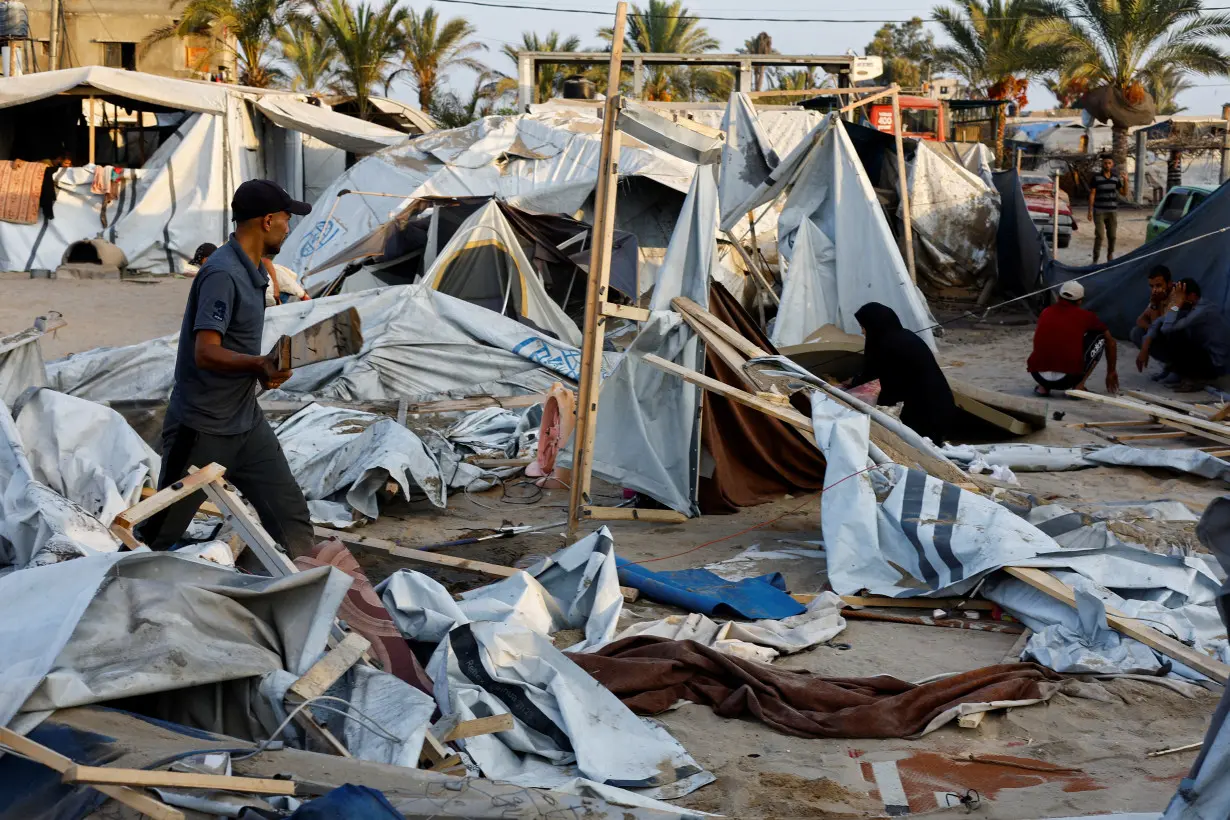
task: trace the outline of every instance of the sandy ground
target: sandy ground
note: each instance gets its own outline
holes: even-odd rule
[[[982,801],[974,816],[1014,820],[1162,809],[1194,759],[1194,752],[1147,759],[1145,752],[1200,740],[1218,699],[1211,691],[1189,698],[1155,684],[1117,680],[1106,685],[1110,703],[1058,695],[1048,703],[991,715],[975,730],[947,727],[918,740],[805,740],[776,733],[753,721],[720,719],[705,707],[689,705],[661,716],[660,720],[718,780],[680,801],[684,805],[741,819],[883,817],[885,807],[871,763],[895,761],[913,815],[964,816],[964,809],[942,807],[974,789]],[[5,274],[1,278],[0,333],[24,329],[38,313],[59,309],[70,325],[42,343],[47,359],[95,346],[131,343],[176,331],[189,281],[168,279],[155,284],[31,280]],[[828,676],[894,675],[909,680],[1000,663],[1015,641],[1015,635],[852,620],[837,640],[850,648],[821,647],[778,661],[782,666]],[[819,502],[814,495],[788,498],[726,516],[707,516],[678,526],[623,522],[611,525],[619,554],[658,569],[696,567],[730,558],[755,543],[767,548],[819,540]],[[413,547],[457,538],[505,524],[544,524],[564,519],[567,491],[548,491],[526,505],[528,487],[510,480],[504,488],[473,496],[454,494],[445,509],[394,499],[364,532]],[[967,380],[1013,394],[1029,395],[1033,384],[1024,368],[1033,328],[1027,315],[1009,313],[983,323],[955,324],[939,343],[941,362]],[[1206,481],[1142,470],[1102,468],[1070,473],[1020,475],[1024,490],[1068,502],[1178,498],[1198,513],[1221,489]],[[446,550],[450,554],[510,565],[521,564],[565,545],[559,530]],[[1120,417],[1114,410],[1078,400],[1051,399],[1050,409],[1065,416],[1026,440],[1048,443],[1096,443],[1100,440],[1070,423]],[[823,558],[763,563],[762,571],[782,570],[793,592],[820,592],[827,578]],[[357,555],[375,582],[404,565],[370,550]],[[1067,261],[1088,261],[1092,237],[1083,222],[1076,241],[1059,255]],[[1154,388],[1133,366],[1125,344],[1120,374],[1125,390]],[[625,607],[624,622],[660,617],[670,609],[641,600]],[[431,571],[455,591],[485,582],[479,575]],[[1136,222],[1124,219],[1121,251],[1128,251]],[[618,488],[598,484],[595,492],[615,500]],[[1176,542],[1191,534],[1179,527],[1170,534]],[[1101,371],[1089,383],[1101,391]]]
[[[1118,217],[1118,226],[1116,248],[1116,258],[1123,255],[1144,243],[1146,229],[1148,220],[1152,214],[1152,209],[1141,209],[1129,207],[1121,207]],[[1077,229],[1068,248],[1060,248],[1056,257],[1062,262],[1073,265],[1087,265],[1092,263],[1092,252],[1094,237],[1093,225],[1084,209],[1078,209],[1075,214],[1077,222]],[[1105,260],[1105,246],[1101,262]]]

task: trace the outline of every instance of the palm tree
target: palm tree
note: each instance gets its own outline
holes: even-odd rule
[[[464,101],[451,91],[444,91],[435,96],[429,113],[442,129],[462,127],[487,114],[493,109],[497,100],[506,94],[502,88],[502,81],[508,79],[494,71],[485,71],[478,75],[468,101]]]
[[[787,70],[779,70],[775,76],[778,90],[800,91],[831,86],[831,78],[823,77],[822,73],[808,69]]]
[[[453,67],[466,68],[481,74],[489,69],[471,55],[486,50],[486,46],[471,39],[476,32],[475,26],[463,17],[456,17],[446,20],[439,18],[430,4],[421,15],[412,9],[403,25],[403,41],[402,54],[404,65],[389,78],[389,83],[394,77],[404,73],[410,75],[417,91],[421,108],[429,111],[443,74]]]
[[[649,0],[646,9],[634,4],[627,20],[628,27],[625,37],[625,50],[634,53],[699,53],[716,50],[720,44],[682,5],[682,0]],[[644,98],[648,100],[668,101],[677,96],[683,98],[706,85],[717,87],[718,82],[701,83],[697,81],[696,73],[713,74],[721,73],[708,70],[661,66],[654,66],[648,70],[644,88]],[[609,44],[613,37],[612,28],[599,29],[598,36]]]
[[[263,88],[277,85],[285,75],[275,64],[271,48],[278,34],[297,10],[301,0],[189,0],[181,11],[178,22],[153,30],[142,42],[143,51],[156,43],[175,37],[186,37],[192,35],[213,35],[209,58],[221,52],[230,54],[236,62],[239,82],[244,85]],[[192,66],[197,71],[202,66]]]
[[[329,86],[335,75],[335,61],[338,55],[337,49],[331,38],[308,18],[296,17],[291,20],[288,26],[278,33],[283,58],[294,70],[293,89],[311,92],[323,90]]]
[[[523,32],[521,47],[517,48],[510,43],[503,46],[502,52],[517,66],[519,51],[548,52],[574,52],[582,50],[580,37],[570,36],[561,40],[561,35],[552,29],[544,38],[532,32]],[[574,73],[562,65],[539,63],[537,82],[535,91],[537,101],[544,101],[561,94],[564,79]],[[516,81],[512,80],[511,85],[516,87]]]
[[[370,115],[370,99],[374,86],[385,81],[393,67],[393,60],[402,45],[401,27],[407,16],[407,11],[397,7],[398,0],[386,0],[379,8],[362,3],[353,6],[345,0],[328,0],[327,6],[317,1],[316,10],[320,25],[336,48],[338,65],[336,84],[347,93],[355,97],[360,118],[368,119]]]
[[[765,55],[777,53],[776,49],[772,46],[771,36],[767,32],[762,32],[745,41],[743,47],[737,49],[737,53],[761,55]],[[756,66],[754,70],[754,90],[759,91],[763,90],[766,66]]]
[[[956,0],[958,8],[936,7],[932,16],[952,43],[935,48],[936,66],[956,73],[974,94],[981,94],[990,99],[1015,99],[1021,108],[1027,103],[1026,92],[1029,80],[1057,67],[1062,53],[1056,46],[1029,42],[1028,35],[1048,15],[1063,15],[1063,7],[1053,0]],[[1004,159],[1003,143],[1006,120],[1002,111],[996,119],[995,152],[1001,163]]]
[[[1196,86],[1187,78],[1187,72],[1174,66],[1170,66],[1157,74],[1151,75],[1146,82],[1146,89],[1154,101],[1157,114],[1166,116],[1177,114],[1187,109],[1185,106],[1178,105],[1178,96],[1183,92]]]
[[[1230,70],[1230,55],[1211,41],[1230,35],[1230,14],[1205,14],[1199,0],[1068,0],[1068,17],[1041,20],[1028,35],[1031,43],[1060,48],[1064,53],[1063,66],[1072,77],[1086,79],[1091,89],[1108,88],[1122,101],[1134,105],[1143,102],[1148,84],[1162,81],[1168,71],[1175,70],[1192,74],[1225,76]],[[1118,167],[1125,167],[1127,155],[1127,125],[1112,121],[1113,151]]]

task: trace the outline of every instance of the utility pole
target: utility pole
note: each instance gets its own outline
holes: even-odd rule
[[[62,13],[61,8],[61,0],[51,0],[50,17],[49,52],[49,70],[53,71],[59,69],[60,33],[60,25]]]

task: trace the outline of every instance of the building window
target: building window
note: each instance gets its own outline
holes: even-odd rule
[[[103,65],[108,67],[119,68],[132,71],[136,71],[136,43],[124,42],[106,42],[101,44],[103,48]]]

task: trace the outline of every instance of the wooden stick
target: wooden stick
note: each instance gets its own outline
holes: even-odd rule
[[[840,109],[839,113],[844,114],[857,108],[864,106],[895,93],[899,89],[894,83],[894,86],[879,88],[881,89],[869,89],[873,93],[853,101]],[[848,91],[852,89],[844,89]]]
[[[1076,425],[1075,426],[1079,428],[1113,428],[1126,427],[1157,426],[1155,421],[1151,417],[1146,419],[1125,421],[1109,421],[1087,422]]]
[[[588,499],[592,474],[594,441],[601,377],[604,318],[600,306],[607,301],[618,174],[616,164],[619,154],[620,138],[616,123],[621,105],[619,86],[627,9],[627,3],[618,2],[612,34],[605,112],[602,127],[597,188],[595,195],[595,218],[591,234],[593,241],[587,284],[573,457],[573,478],[570,490],[567,537],[569,542],[576,541],[583,506]]]
[[[731,231],[725,231],[726,235],[729,241],[743,261],[758,288],[767,294],[775,305],[780,304],[780,298],[772,288],[759,269],[758,265],[747,252]]]
[[[991,611],[995,606],[992,602],[979,599],[939,598],[914,597],[910,598],[894,598],[883,596],[865,596],[851,595],[840,597],[847,605],[859,607],[916,608],[933,609]],[[809,604],[817,596],[814,594],[802,593],[791,596],[802,604]]]
[[[1027,627],[1017,639],[1001,661],[1004,664],[1021,662],[1021,656],[1032,634],[1032,630]]]
[[[674,510],[668,509],[641,509],[629,507],[607,507],[587,505],[582,508],[583,515],[586,519],[600,521],[642,521],[662,523],[681,523],[689,520],[687,516]]]
[[[692,300],[686,297],[677,297],[672,300],[672,306],[680,312],[691,316],[706,326],[749,359],[766,357],[770,354],[753,343]]]
[[[1183,425],[1230,438],[1230,426],[1174,411],[1163,407],[1150,405],[1137,401],[1076,390],[1068,390],[1067,395],[1122,409],[1135,411],[1155,417],[1160,421],[1178,422],[1175,426],[1179,429],[1186,429],[1177,425]]]
[[[447,743],[452,741],[505,731],[510,731],[514,728],[515,722],[511,714],[505,713],[496,715],[460,722],[440,738],[441,742]]]
[[[974,713],[961,715],[958,718],[958,725],[960,728],[973,729],[977,729],[987,714],[987,710]]]
[[[74,784],[169,788],[206,789],[255,794],[284,795],[291,796],[295,795],[295,785],[292,781],[286,780],[167,771],[73,765],[63,773],[63,783]]]
[[[215,505],[212,502],[204,501],[198,510],[198,514],[203,514],[217,516],[221,517],[224,513]],[[150,498],[158,492],[152,488],[146,487],[141,489],[141,495],[143,499]]]
[[[289,688],[288,692],[301,700],[308,700],[322,695],[356,663],[370,646],[369,640],[357,633],[349,632],[342,641],[332,648]]]
[[[861,92],[874,93],[885,91],[887,87],[873,88],[861,88],[845,87],[843,88],[824,88],[793,90],[776,90],[748,92],[748,96],[753,100],[757,99],[784,96],[823,96],[844,95]]]
[[[162,490],[154,492],[135,505],[118,514],[113,521],[111,527],[125,529],[130,532],[138,524],[193,493],[203,490],[204,485],[222,477],[226,469],[218,463],[211,463]]]
[[[1186,645],[1176,639],[1161,633],[1144,622],[1131,618],[1107,604],[1106,617],[1109,625],[1123,634],[1135,639],[1223,684],[1230,680],[1230,667],[1213,658]],[[1073,588],[1040,569],[1021,567],[1005,567],[1004,571],[1016,578],[1075,608],[1076,604]]]
[[[89,98],[89,120],[90,118],[88,133],[88,163],[94,166],[96,157],[96,144],[95,121],[96,112],[95,107],[96,103],[96,99],[92,94]],[[110,180],[105,181],[105,187],[109,190]]]
[[[647,322],[651,315],[649,310],[637,307],[617,304],[608,302],[603,302],[601,308],[601,312],[604,317],[613,318],[619,318],[637,322]]]
[[[1182,431],[1184,435],[1192,435],[1204,438],[1218,443],[1222,445],[1230,444],[1230,429],[1220,435],[1197,428],[1190,424],[1182,422],[1165,419],[1160,419],[1160,422],[1163,426],[1172,428],[1178,431]]]
[[[317,536],[324,538],[337,538],[347,545],[380,551],[412,562],[435,565],[452,569],[472,571],[498,578],[510,577],[520,571],[514,568],[480,561],[461,558],[444,554],[401,547],[390,541],[373,537],[361,536],[317,526],[313,529]],[[621,587],[621,592],[625,600],[635,601],[640,593],[633,589]]]
[[[148,795],[130,788],[119,786],[98,785],[93,788],[113,799],[155,820],[186,820],[183,813]],[[0,726],[0,743],[17,753],[62,774],[76,766],[75,762],[53,750],[18,734],[7,728]]]
[[[895,82],[891,88],[892,100],[895,144],[896,148],[900,198],[903,216],[905,249],[907,267],[912,282],[917,283],[914,252],[912,240],[912,223],[906,166],[904,155],[901,114],[899,100],[899,87]]]
[[[1132,434],[1122,434],[1116,435],[1116,439],[1120,441],[1130,441],[1160,439],[1165,439],[1184,438],[1191,434],[1181,431],[1171,431],[1169,432],[1159,432]]]
[[[1181,752],[1199,749],[1203,746],[1203,740],[1198,742],[1187,744],[1181,746],[1154,751],[1146,753],[1146,757],[1153,758]]]
[[[1158,405],[1202,419],[1209,420],[1206,412],[1194,404],[1152,394],[1144,391],[1128,390],[1124,394],[1147,404]]]

